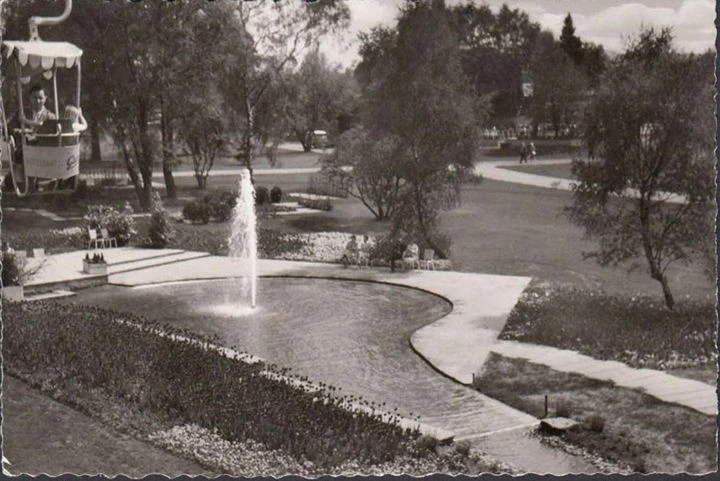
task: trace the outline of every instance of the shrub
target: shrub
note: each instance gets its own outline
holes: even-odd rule
[[[298,204],[308,208],[326,211],[331,211],[333,207],[331,200],[328,198],[307,198],[301,197],[297,199]]]
[[[586,419],[584,423],[584,427],[588,430],[594,432],[599,433],[603,432],[605,424],[605,418],[599,415],[595,414]]]
[[[457,443],[455,447],[455,451],[459,454],[463,456],[469,456],[471,449],[471,445],[466,441],[462,441]]]
[[[269,198],[269,193],[267,187],[261,186],[257,186],[255,189],[255,200],[257,205],[262,205],[268,202]]]
[[[153,196],[152,210],[150,224],[149,235],[151,247],[160,248],[165,248],[175,235],[174,227],[169,214],[162,204],[159,194],[156,191]]]
[[[275,186],[271,189],[270,194],[270,202],[272,203],[276,203],[281,202],[282,198],[282,191],[280,187],[276,186]]]
[[[118,246],[127,245],[130,241],[137,233],[135,229],[135,222],[132,216],[133,210],[129,203],[126,203],[122,210],[116,208],[108,205],[92,205],[88,206],[88,211],[83,220],[87,229],[95,229],[106,228],[110,236],[117,239]]]
[[[307,244],[297,235],[292,235],[282,234],[277,231],[268,229],[260,229],[258,233],[258,253],[261,258],[277,258],[287,253],[298,252]]]
[[[348,194],[345,190],[341,189],[335,185],[322,173],[317,173],[312,175],[311,174],[306,192],[311,194],[331,196],[332,197],[336,197],[347,198]]]
[[[210,223],[211,211],[210,207],[206,202],[196,200],[184,206],[183,211],[183,218],[192,222],[200,222],[204,224]]]
[[[232,216],[232,212],[237,202],[237,194],[231,191],[220,191],[207,195],[203,198],[203,202],[209,206],[210,210],[210,215],[220,222],[228,221]]]
[[[423,435],[418,437],[415,444],[419,455],[424,456],[430,453],[435,453],[437,447],[439,443],[437,439],[431,436]]]
[[[24,263],[22,259],[17,257],[14,253],[5,252],[1,255],[0,259],[2,262],[1,269],[2,267],[2,285],[7,286],[22,285],[24,282],[23,273],[24,267]]]

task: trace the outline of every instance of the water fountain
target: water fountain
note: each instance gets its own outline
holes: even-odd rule
[[[238,299],[246,307],[248,302],[253,310],[256,306],[257,284],[257,241],[255,203],[255,193],[248,169],[244,169],[241,174],[239,182],[239,190],[236,204],[233,210],[230,235],[228,241],[229,255],[236,266],[235,271],[240,273],[240,289]]]

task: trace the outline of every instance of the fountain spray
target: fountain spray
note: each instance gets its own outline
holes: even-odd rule
[[[252,308],[256,307],[257,252],[257,239],[255,205],[255,192],[247,169],[242,170],[239,183],[239,190],[236,204],[233,210],[230,237],[228,242],[229,254],[233,261],[240,264],[241,282],[240,298],[244,302],[249,302]]]

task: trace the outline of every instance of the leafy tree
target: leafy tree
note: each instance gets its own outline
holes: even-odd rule
[[[534,89],[531,112],[535,125],[544,122],[551,122],[557,137],[561,125],[575,120],[575,113],[585,93],[587,82],[585,75],[571,60],[554,38],[551,32],[545,30],[538,36],[530,65],[534,80]]]
[[[540,32],[539,24],[531,22],[526,12],[503,5],[495,15],[487,5],[476,6],[470,3],[452,7],[453,23],[459,37],[463,70],[468,77],[477,94],[481,96],[492,96],[493,117],[500,119],[514,118],[522,104],[522,71],[529,63],[536,40]]]
[[[361,128],[356,128],[345,133],[338,141],[335,151],[322,159],[322,173],[334,185],[349,195],[358,199],[370,210],[377,220],[392,218],[403,188],[406,183],[395,169],[398,157],[404,154],[397,138],[386,136],[376,139],[372,138],[367,131]]]
[[[286,91],[285,113],[290,129],[301,143],[305,151],[310,151],[312,147],[312,134],[314,129],[323,129],[334,134],[339,130],[339,122],[341,115],[352,111],[354,102],[353,80],[350,75],[339,71],[338,67],[330,66],[322,53],[316,48],[307,55],[298,70],[287,76],[282,83]]]
[[[447,255],[449,245],[439,232],[439,214],[442,209],[455,205],[459,200],[459,188],[463,180],[472,170],[472,161],[475,148],[475,130],[483,109],[479,106],[462,70],[460,58],[459,42],[451,14],[442,0],[407,2],[403,8],[397,27],[397,34],[393,43],[382,48],[387,53],[371,72],[372,79],[365,93],[366,108],[364,116],[364,125],[374,139],[390,138],[397,143],[397,152],[390,160],[392,172],[405,182],[393,218],[395,228],[408,233],[441,255]],[[391,40],[393,36],[381,36]]]
[[[235,10],[236,28],[223,32],[236,46],[227,52],[224,76],[223,92],[235,114],[233,121],[235,129],[240,132],[237,159],[252,173],[252,164],[257,154],[265,150],[268,140],[283,133],[275,127],[282,126],[284,122],[274,122],[272,118],[281,115],[280,106],[272,100],[273,92],[279,92],[281,80],[296,66],[298,57],[325,35],[332,33],[346,25],[349,19],[349,12],[344,2],[337,0],[320,0],[316,2],[278,2],[270,0],[259,0],[251,2],[239,2]],[[239,45],[243,55],[235,55]]]
[[[593,159],[586,161],[576,160],[573,167],[580,181],[574,191],[573,205],[568,208],[570,219],[585,228],[587,235],[600,239],[599,249],[586,255],[594,257],[603,266],[644,257],[651,277],[661,284],[666,304],[671,309],[675,304],[666,274],[668,267],[675,262],[691,260],[708,245],[707,239],[713,236],[714,189],[713,160],[713,63],[711,55],[697,56],[678,53],[673,49],[669,30],[647,29],[630,45],[625,53],[613,62],[603,77],[589,107],[585,138]]]
[[[207,183],[207,179],[216,159],[228,142],[227,121],[222,110],[222,102],[218,93],[213,91],[208,85],[208,90],[204,96],[189,99],[180,112],[178,135],[184,145],[184,150],[192,157],[194,175],[199,188],[204,189]]]

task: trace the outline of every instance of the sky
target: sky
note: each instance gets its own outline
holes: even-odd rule
[[[701,52],[714,47],[716,31],[714,26],[715,0],[485,0],[474,0],[477,5],[487,4],[495,12],[506,2],[510,8],[518,8],[529,14],[531,20],[539,23],[543,29],[550,30],[559,38],[565,16],[571,13],[576,30],[575,34],[583,40],[603,45],[607,52],[622,52],[629,36],[637,34],[642,26],[672,27],[677,49],[689,52]],[[342,40],[324,42],[322,49],[330,61],[348,67],[358,60],[357,49],[358,45],[357,34],[378,25],[391,26],[395,24],[399,6],[404,0],[344,0],[350,9],[351,23]],[[448,5],[467,3],[472,0],[445,0]]]

